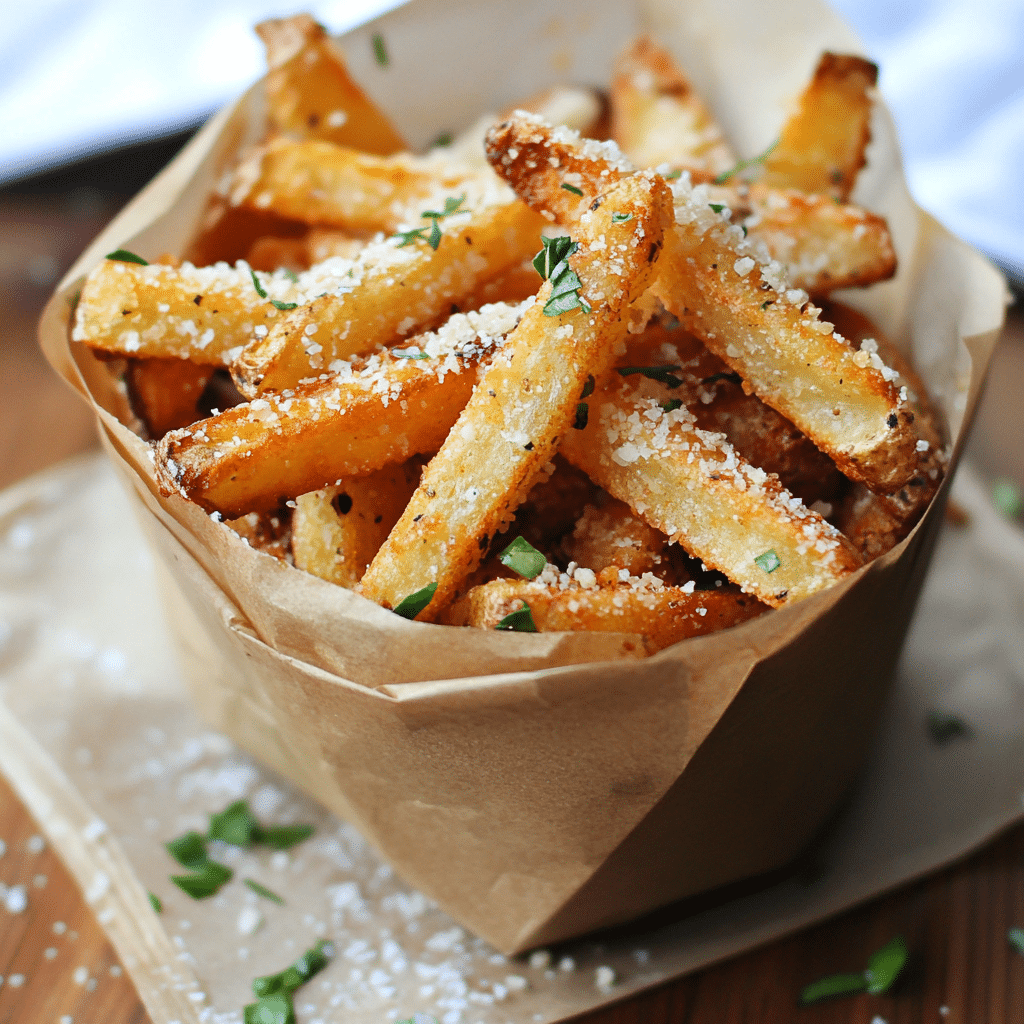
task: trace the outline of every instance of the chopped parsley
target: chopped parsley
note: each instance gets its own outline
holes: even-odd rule
[[[106,255],[106,259],[114,261],[132,263],[145,266],[150,264],[147,260],[128,250],[120,248]]]
[[[545,280],[549,279],[552,271],[570,255],[577,251],[578,245],[568,236],[559,236],[557,237],[542,237],[543,248],[534,258],[532,262],[539,275]]]
[[[677,168],[669,172],[663,176],[664,180],[669,181],[677,179],[681,176],[682,170]]]
[[[174,859],[185,868],[200,868],[208,862],[208,856],[205,837],[194,831],[190,831],[168,842],[165,847]]]
[[[583,191],[577,187],[567,183],[562,183],[560,187],[563,189],[581,197],[583,196]]]
[[[443,211],[425,211],[421,214],[421,218],[431,220],[431,228],[423,227],[403,232],[397,232],[393,237],[401,239],[398,247],[403,247],[417,241],[425,241],[434,251],[438,249],[443,236],[439,224],[440,220],[455,213],[467,211],[459,209],[468,197],[464,192],[459,198],[452,197],[446,198]]]
[[[576,251],[577,245],[567,238],[571,246],[563,257],[553,265],[546,265],[549,270],[547,277],[551,284],[551,293],[541,312],[548,316],[558,316],[578,308],[587,313],[591,312],[591,306],[577,293],[583,284],[568,262],[568,255]],[[544,238],[545,248],[534,259],[534,266],[544,275],[538,266],[538,260],[550,255],[554,247]],[[554,238],[551,242],[562,241]],[[562,246],[560,251],[566,247]]]
[[[391,355],[396,358],[424,360],[430,358],[428,353],[419,350],[405,349],[391,349]]]
[[[162,902],[158,896],[151,892],[146,892],[151,906],[156,913],[161,913],[163,909],[163,905]]]
[[[495,629],[500,630],[534,633],[538,632],[532,616],[532,612],[529,605],[524,600],[521,608],[506,615],[496,624]]]
[[[713,374],[706,378],[702,379],[701,384],[706,385],[720,381],[727,381],[736,384],[741,384],[741,377],[736,372],[724,371]]]
[[[593,374],[588,375],[588,376],[581,393],[580,398],[585,399],[594,393],[595,385],[595,378]]]
[[[438,584],[433,582],[405,597],[392,611],[405,618],[412,620],[424,609],[429,605],[437,589]]]
[[[933,711],[928,714],[927,721],[928,732],[934,742],[942,746],[956,738],[966,738],[970,736],[972,731],[968,724],[961,718],[953,714],[940,711]]]
[[[680,365],[665,364],[647,367],[631,366],[617,368],[617,372],[624,377],[638,374],[647,378],[664,384],[671,389],[680,387],[683,382],[681,378],[676,376],[672,371],[681,371]]]
[[[259,842],[279,851],[287,850],[311,837],[314,833],[314,826],[305,824],[298,824],[294,825],[286,825],[261,827]]]
[[[238,800],[229,805],[223,812],[211,814],[208,836],[210,840],[220,840],[230,845],[248,847],[259,840],[260,826],[245,800]]]
[[[1022,955],[1024,955],[1024,929],[1019,927],[1015,927],[1008,930],[1007,937],[1008,941],[1015,950]]]
[[[587,402],[578,402],[573,424],[572,425],[574,429],[581,430],[586,429],[589,421],[589,406]]]
[[[244,1024],[295,1024],[293,992],[325,967],[333,950],[329,943],[320,941],[286,969],[276,974],[257,978],[253,981],[252,988],[259,1001],[245,1006],[243,1013]]]
[[[765,572],[769,574],[773,572],[780,567],[781,561],[774,549],[770,549],[754,558],[755,564]]]
[[[451,145],[453,141],[453,136],[451,132],[441,132],[434,140],[431,144],[430,148],[447,147]]]
[[[374,33],[371,39],[374,56],[377,64],[382,67],[387,67],[389,64],[389,57],[383,36],[379,33]]]
[[[846,973],[829,976],[812,983],[802,990],[799,1000],[801,1005],[807,1005],[838,996],[861,993],[877,995],[887,992],[905,967],[910,952],[903,937],[897,937],[872,955],[866,970],[858,973]]]
[[[280,905],[284,905],[285,902],[283,898],[253,879],[245,878],[244,883],[249,889],[257,895],[270,900]]]
[[[624,223],[632,219],[633,215],[630,213],[613,212],[612,214],[611,221],[613,224]]]
[[[725,204],[713,203],[708,204],[712,210],[720,215],[725,208]]]
[[[666,412],[670,412],[680,408],[683,404],[682,399],[675,398],[667,401],[661,404],[661,408]]]
[[[208,860],[200,868],[186,875],[170,875],[170,880],[188,895],[197,900],[204,899],[215,894],[225,884],[233,878],[233,871],[226,866],[213,861]]]
[[[730,179],[746,169],[763,163],[778,144],[780,140],[777,138],[771,142],[767,148],[760,154],[752,158],[741,160],[732,168],[720,174],[713,179],[714,185],[723,185]]]
[[[524,537],[520,536],[514,539],[498,556],[500,562],[520,575],[528,579],[535,579],[544,569],[547,562],[545,555],[535,548]]]

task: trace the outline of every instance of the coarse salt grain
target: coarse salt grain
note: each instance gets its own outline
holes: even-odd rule
[[[9,976],[8,981],[9,986],[15,988],[20,987],[24,984],[25,976],[19,973],[20,974],[14,974]]]
[[[533,952],[529,958],[529,966],[534,969],[543,970],[550,966],[552,958],[548,950],[541,949]]]
[[[571,957],[566,956],[561,959],[558,964],[558,968],[563,972],[568,973],[575,971],[576,967],[575,960]]]
[[[61,921],[57,921],[53,923],[52,929],[55,934],[61,935],[65,933],[67,929],[67,927],[65,923]]]
[[[27,907],[28,903],[26,890],[24,886],[12,886],[7,891],[4,897],[5,906],[8,912],[12,914],[18,914],[24,912]]]
[[[74,982],[79,985],[85,985],[88,979],[88,969],[84,966],[80,966],[74,970],[73,977]]]
[[[27,848],[30,853],[35,854],[41,853],[45,847],[45,842],[42,836],[38,835],[33,835],[27,842]]]
[[[56,958],[58,952],[55,947],[49,947],[44,951],[44,955],[46,959],[51,960]]]
[[[263,917],[257,908],[250,906],[245,906],[239,914],[237,922],[237,929],[240,934],[248,936],[254,934],[263,922]]]

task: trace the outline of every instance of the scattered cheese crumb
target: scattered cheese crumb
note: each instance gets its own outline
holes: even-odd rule
[[[65,923],[61,921],[57,921],[53,924],[52,929],[55,934],[61,935],[65,933],[67,929],[67,927]]]
[[[73,972],[73,981],[79,985],[85,985],[88,979],[88,969],[84,966],[80,966]]]
[[[26,890],[24,886],[12,886],[7,891],[4,898],[5,907],[10,914],[18,914],[24,912],[28,904]]]
[[[529,988],[529,983],[527,979],[520,975],[510,975],[505,978],[505,987],[511,992],[522,992]]]
[[[44,951],[44,955],[46,959],[51,960],[56,958],[58,952],[55,947],[49,947]]]
[[[35,854],[41,853],[45,847],[45,842],[42,836],[38,835],[33,835],[27,842],[27,848],[30,853]]]
[[[529,958],[529,967],[540,970],[548,968],[552,960],[549,950],[540,949],[533,952]]]
[[[617,980],[617,976],[615,971],[611,966],[603,965],[597,968],[595,974],[595,980],[596,986],[600,989],[607,989],[613,986]]]
[[[239,915],[237,922],[237,927],[239,934],[248,936],[254,934],[263,922],[263,916],[255,906],[244,906]]]
[[[9,986],[15,988],[20,987],[24,984],[25,978],[24,974],[17,973],[19,974],[13,974],[9,976],[8,981]]]
[[[571,957],[566,956],[561,959],[558,964],[558,968],[563,972],[569,973],[575,971],[576,967],[575,960]]]

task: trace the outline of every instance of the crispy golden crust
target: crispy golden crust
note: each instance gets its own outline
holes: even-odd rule
[[[719,125],[668,52],[645,36],[634,41],[617,59],[610,90],[611,136],[638,167],[655,167],[664,163],[689,170],[696,180],[711,179],[733,167],[738,159],[726,141]]]
[[[610,567],[627,570],[630,575],[640,576],[648,572],[663,576],[662,561],[669,540],[664,534],[650,526],[635,514],[624,502],[611,500],[601,506],[586,505],[571,534],[563,543],[562,549],[569,560],[597,572]]]
[[[538,631],[615,631],[643,634],[649,654],[687,638],[707,634],[753,618],[767,609],[760,602],[731,588],[711,591],[694,591],[691,583],[687,588],[661,585],[659,580],[641,580],[634,577],[631,581],[602,583],[586,587],[566,579],[562,584],[506,579],[492,581],[474,588],[445,613],[444,622],[492,629],[506,616],[527,604]]]
[[[554,316],[542,311],[551,295],[551,282],[546,282],[501,354],[494,359],[438,455],[428,464],[420,488],[362,580],[365,595],[387,607],[395,607],[405,596],[433,583],[438,586],[433,600],[420,616],[431,619],[478,564],[491,539],[511,518],[573,419],[585,381],[610,363],[615,343],[626,333],[625,312],[651,280],[670,206],[668,189],[657,175],[642,174],[620,181],[579,221],[575,235],[580,248],[568,261],[581,282],[578,294],[592,307],[589,312],[577,308]]]
[[[442,220],[443,236],[436,251],[422,240],[402,247],[395,238],[366,246],[334,290],[289,313],[265,337],[253,339],[233,363],[232,374],[240,391],[247,397],[294,387],[300,380],[327,369],[333,361],[368,352],[430,325],[488,280],[521,263],[536,250],[542,219],[513,198]]]
[[[823,53],[811,82],[801,96],[796,110],[783,127],[779,141],[765,161],[761,184],[823,194],[841,202],[848,200],[858,173],[866,161],[865,153],[870,137],[870,121],[878,70],[876,65],[857,56]]]
[[[165,494],[179,493],[207,509],[229,516],[275,507],[283,500],[438,449],[472,393],[478,361],[499,345],[518,317],[518,308],[492,308],[454,318],[438,334],[411,339],[416,345],[400,351],[438,354],[425,359],[402,357],[385,350],[346,369],[313,380],[284,395],[270,394],[164,436],[157,450],[157,475]]]
[[[349,75],[342,57],[324,29],[306,13],[287,18],[264,21],[255,28],[266,46],[269,69],[266,84],[269,121],[277,131],[298,138],[318,138],[343,146],[357,146],[367,153],[385,155],[406,149],[405,143],[386,117],[366,96]]]
[[[180,359],[129,359],[125,375],[125,383],[133,411],[145,425],[150,437],[158,438],[170,430],[189,425],[199,418],[198,404],[213,372],[211,367]]]

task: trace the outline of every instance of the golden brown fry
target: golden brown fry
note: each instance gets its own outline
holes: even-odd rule
[[[295,273],[308,269],[311,263],[317,261],[308,259],[306,242],[300,238],[286,238],[268,235],[257,239],[250,247],[245,258],[247,263],[255,270],[270,272],[282,269]]]
[[[178,268],[157,264],[144,266],[107,259],[98,264],[86,279],[76,311],[72,340],[86,342],[90,347],[127,356],[189,359],[193,362],[217,366],[227,363],[252,337],[255,330],[280,320],[283,314],[257,293],[247,267],[222,264],[199,268],[187,263]],[[262,277],[262,285],[270,298],[291,302],[295,288],[285,276]]]
[[[710,180],[736,165],[737,157],[726,141],[719,125],[670,54],[644,35],[634,41],[618,58],[610,91],[612,137],[633,163],[640,167],[655,167],[664,163],[689,171],[695,181]]]
[[[419,481],[422,463],[418,458],[399,466],[389,466],[363,477],[349,479],[342,484],[300,495],[296,500],[292,518],[291,547],[296,567],[333,583],[349,588],[357,584],[375,554],[400,516]]]
[[[571,531],[587,505],[609,500],[607,495],[581,471],[556,454],[552,461],[554,469],[550,477],[538,481],[516,513],[514,524],[508,531],[509,537],[519,534],[541,551],[551,552],[564,535]]]
[[[316,140],[294,141],[277,137],[250,154],[236,169],[230,189],[231,204],[309,223],[332,226],[354,231],[392,231],[427,208],[439,189],[456,190],[467,174],[462,170],[439,177],[422,166],[422,162],[406,153],[383,158]]]
[[[560,451],[611,494],[625,502],[648,523],[767,604],[777,607],[810,595],[836,582],[860,565],[860,558],[844,536],[783,489],[777,478],[746,462],[721,435],[699,429],[687,407],[665,408],[665,386],[636,373],[623,376],[613,372],[595,390],[587,428],[567,432]]]
[[[213,372],[211,367],[180,359],[129,359],[125,375],[125,383],[133,411],[145,425],[151,438],[159,438],[168,431],[189,425],[199,418],[198,404]]]
[[[542,218],[503,192],[489,205],[447,217],[439,223],[444,234],[436,251],[421,239],[403,247],[396,238],[368,245],[360,252],[343,284],[288,315],[264,337],[252,340],[232,365],[232,374],[240,391],[248,397],[294,387],[300,380],[325,370],[333,361],[372,351],[377,345],[388,344],[430,325],[484,282],[519,264],[537,250]]]
[[[861,287],[892,277],[896,270],[896,255],[889,229],[884,219],[855,206],[838,204],[827,197],[756,185],[750,187],[746,200],[739,197],[739,208],[726,201],[733,212],[733,221],[746,227],[750,243],[764,242],[769,256],[783,264],[794,288],[805,290],[813,296],[824,295],[838,288]],[[748,203],[749,214],[741,212]]]
[[[648,572],[659,575],[664,553],[668,543],[667,537],[635,515],[628,505],[621,501],[611,500],[601,506],[587,505],[569,537],[564,542],[562,547],[568,559],[580,566],[599,572],[609,567],[625,570],[636,577]]]
[[[555,316],[543,311],[552,294],[552,283],[547,281],[504,348],[491,364],[441,450],[425,469],[423,480],[406,511],[363,578],[363,594],[387,607],[394,607],[409,594],[436,583],[435,597],[420,616],[432,619],[478,563],[491,538],[506,525],[555,450],[560,435],[570,428],[586,379],[610,364],[616,342],[626,333],[626,310],[651,281],[664,227],[671,215],[669,191],[660,177],[645,172],[617,183],[579,220],[576,233],[579,249],[568,261],[581,283],[577,293],[592,309],[572,309]]]
[[[764,402],[795,424],[851,478],[860,480],[876,491],[893,491],[913,476],[918,463],[912,413],[885,368],[863,365],[807,303],[806,293],[792,289],[780,262],[762,263],[738,227],[728,225],[685,180],[674,182],[676,225],[665,237],[665,251],[652,292],[681,322],[741,376]],[[580,140],[565,129],[553,130],[533,118],[519,114],[488,134],[488,155],[496,169],[527,203],[562,223],[571,223],[603,186],[629,170],[613,146]],[[560,188],[566,181],[583,193],[581,198]]]
[[[255,28],[266,46],[269,71],[266,83],[269,121],[277,131],[298,138],[318,138],[343,146],[353,146],[371,154],[386,155],[406,149],[405,143],[384,115],[366,96],[350,77],[340,52],[322,27],[306,13],[287,18],[264,21]]]
[[[305,383],[286,396],[271,394],[166,435],[158,447],[157,474],[165,494],[179,493],[207,509],[229,516],[275,507],[284,500],[438,449],[472,392],[479,360],[491,354],[513,327],[520,312],[516,307],[488,307],[480,312],[454,316],[435,334],[417,337],[407,349],[383,351],[352,366]],[[424,352],[432,353],[427,360],[413,357]]]
[[[346,259],[355,259],[367,244],[367,239],[336,229],[314,227],[309,230],[304,239],[305,257],[309,266],[333,257],[340,257]]]
[[[271,513],[250,513],[233,520],[225,520],[225,525],[239,535],[253,548],[282,560],[287,558],[290,545],[290,517],[275,511]]]
[[[445,623],[492,629],[506,616],[528,605],[538,632],[587,630],[642,633],[649,654],[687,638],[707,634],[753,618],[767,610],[760,602],[731,588],[708,591],[694,591],[692,582],[685,587],[661,585],[661,580],[633,578],[629,581],[593,583],[590,574],[584,587],[574,580],[551,584],[538,581],[500,579],[475,587],[444,614]]]
[[[826,53],[822,55],[813,78],[801,96],[797,110],[785,123],[779,141],[766,158],[760,183],[769,186],[798,189],[810,193],[821,193],[841,202],[848,200],[858,173],[866,161],[865,153],[870,137],[870,121],[878,70],[876,65],[859,57]]]

